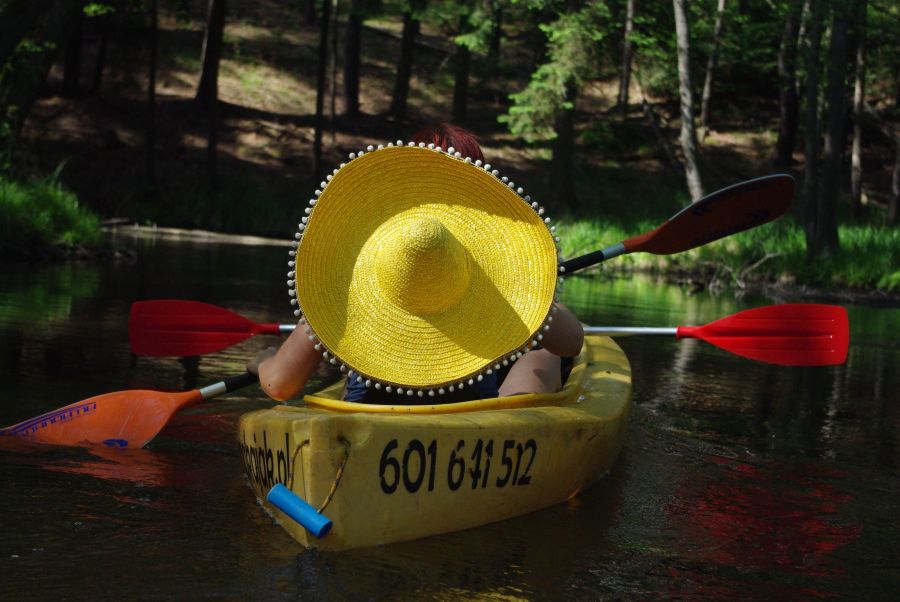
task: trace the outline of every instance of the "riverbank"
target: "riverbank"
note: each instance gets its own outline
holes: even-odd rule
[[[708,291],[714,294],[759,294],[785,301],[849,302],[893,306],[900,306],[900,277],[896,268],[900,263],[900,232],[847,226],[841,228],[844,247],[840,257],[808,262],[802,242],[802,231],[787,217],[783,223],[770,224],[681,254],[660,256],[644,253],[629,254],[591,268],[578,276],[585,278],[627,279],[636,274],[654,277],[666,283],[684,287],[693,292]],[[101,227],[101,244],[30,243],[18,246],[2,245],[0,255],[5,260],[49,262],[72,261],[99,263],[114,261],[134,261],[137,255],[121,239],[149,239],[178,240],[192,243],[282,247],[286,249],[294,245],[291,239],[224,233],[207,230],[142,225],[123,219],[105,221]],[[641,222],[630,227],[579,220],[561,222],[563,257],[574,257],[655,228],[651,222]]]
[[[808,264],[795,236],[773,236],[773,231],[793,229],[797,227],[790,222],[783,225],[773,224],[683,253],[670,256],[659,256],[643,253],[624,255],[589,269],[575,277],[590,279],[627,279],[635,275],[650,276],[695,292],[707,291],[716,294],[728,293],[738,296],[757,293],[787,302],[850,302],[874,305],[900,306],[900,290],[897,286],[881,288],[850,283],[842,277],[843,272],[834,272],[830,280],[812,279],[810,271],[801,269]],[[291,239],[228,234],[199,229],[165,228],[118,221],[106,225],[104,229],[111,238],[152,238],[187,241],[198,244],[219,244],[281,247],[288,249],[295,244]],[[561,243],[564,257],[572,257],[593,251],[603,246],[652,229],[650,223],[642,223],[631,229],[609,224],[603,227],[585,222],[561,223],[562,234]],[[883,236],[857,236],[852,239],[868,243],[850,245],[846,252],[854,256],[817,262],[819,276],[840,264],[865,263],[877,271],[878,265],[898,265],[896,255],[900,250],[900,242]],[[769,251],[769,259],[761,260],[758,255],[763,242],[779,239],[795,240],[794,249],[781,248],[785,256],[779,256],[779,251]],[[780,266],[801,266],[800,277]],[[880,264],[865,258],[867,254],[879,255]],[[892,254],[872,251],[886,246]],[[572,237],[565,236],[567,229],[572,231]]]
[[[43,179],[18,181],[0,173],[0,232],[5,233],[0,240],[0,257],[32,259],[71,259],[84,258],[104,252],[106,247],[100,218],[96,213],[80,205],[77,195],[62,187],[55,174]]]

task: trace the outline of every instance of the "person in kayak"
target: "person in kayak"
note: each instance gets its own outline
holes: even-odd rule
[[[469,386],[445,392],[438,399],[427,397],[428,403],[443,403],[528,393],[552,392],[560,389],[572,365],[572,358],[581,351],[584,336],[580,321],[561,303],[553,303],[552,314],[532,346],[515,361],[496,365],[498,369],[489,369],[477,379],[470,379]],[[279,348],[270,347],[260,352],[247,366],[248,371],[259,375],[261,387],[271,398],[282,401],[296,396],[323,360],[322,348],[301,324]],[[485,161],[478,139],[470,132],[453,124],[437,123],[421,129],[412,137],[412,141],[451,150],[480,166]],[[404,396],[402,389],[374,388],[350,368],[344,395],[344,400],[371,403],[419,403],[421,398]]]

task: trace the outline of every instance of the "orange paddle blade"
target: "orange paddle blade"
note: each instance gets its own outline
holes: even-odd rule
[[[87,444],[102,444],[114,447],[142,447],[156,436],[166,425],[174,413],[181,409],[250,384],[257,381],[257,377],[247,372],[206,387],[189,391],[171,393],[149,390],[131,390],[104,394],[71,404],[0,430],[0,436],[14,436],[28,441],[47,444],[73,446]]]
[[[14,435],[34,442],[57,445],[102,444],[117,447],[141,447],[151,440],[165,425],[178,408],[203,400],[198,390],[180,393],[167,393],[149,390],[133,390],[104,394],[71,404],[0,430],[0,435]]]

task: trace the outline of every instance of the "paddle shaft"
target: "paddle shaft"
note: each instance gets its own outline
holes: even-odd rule
[[[228,377],[221,381],[199,389],[197,390],[204,401],[232,392],[258,382],[258,376],[249,372],[245,372],[240,374]],[[294,330],[292,325],[290,330]]]
[[[561,262],[559,268],[561,273],[571,273],[597,264],[621,255],[639,251],[665,255],[683,252],[766,223],[775,219],[786,211],[792,199],[795,185],[792,177],[784,174],[776,174],[746,181],[718,190],[682,209],[658,228],[596,251]]]
[[[584,333],[590,335],[600,335],[614,337],[646,335],[659,335],[678,336],[678,327],[624,327],[593,326],[584,327]],[[278,332],[284,334],[292,332],[296,329],[296,325],[292,324],[278,324]]]
[[[618,327],[596,326],[583,327],[585,335],[598,335],[614,337],[648,335],[677,336],[678,328],[660,327]]]
[[[670,328],[666,327],[619,327],[597,326],[589,326],[584,328],[584,333],[591,335],[599,335],[615,337],[621,336],[652,335],[665,335],[676,336],[678,329],[674,327]],[[286,334],[292,332],[296,329],[296,325],[292,324],[277,324],[279,334]]]

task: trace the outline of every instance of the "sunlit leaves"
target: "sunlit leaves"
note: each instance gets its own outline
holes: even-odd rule
[[[552,22],[540,25],[540,29],[547,37],[547,60],[532,74],[530,82],[524,90],[510,95],[513,104],[506,115],[500,116],[500,121],[506,123],[512,133],[528,141],[549,140],[555,137],[554,124],[557,113],[572,106],[567,97],[567,85],[577,86],[596,74],[598,68],[599,46],[609,28],[609,11],[605,4],[591,2],[574,11],[568,12],[558,12]]]

